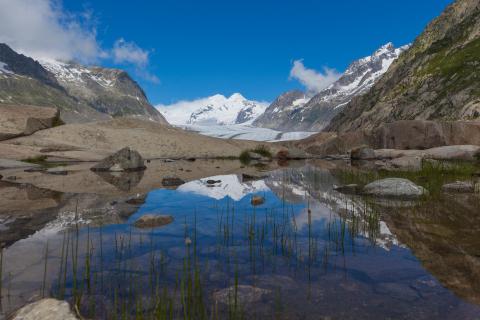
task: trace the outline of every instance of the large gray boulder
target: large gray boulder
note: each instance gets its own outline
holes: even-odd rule
[[[383,198],[415,199],[420,197],[428,193],[428,191],[422,187],[417,185],[411,181],[407,179],[399,178],[385,178],[387,179],[378,180],[368,184],[364,188],[364,194],[378,197]]]
[[[142,156],[136,151],[132,150],[128,147],[125,147],[114,154],[104,159],[95,165],[90,169],[93,171],[110,171],[114,172],[131,171],[138,171],[146,169]]]
[[[33,303],[26,305],[16,312],[12,319],[13,320],[76,320],[78,319],[72,312],[68,303],[67,302],[49,298],[47,299],[43,299]]]
[[[56,108],[40,107],[20,105],[0,105],[0,141],[10,139],[21,136],[30,135],[37,131],[50,128],[59,123],[59,112]]]

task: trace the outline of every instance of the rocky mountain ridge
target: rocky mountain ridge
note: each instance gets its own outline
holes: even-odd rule
[[[125,72],[121,70],[96,67],[88,67],[75,63],[67,63],[55,61],[38,61],[14,51],[7,44],[0,44],[0,104],[19,105],[29,105],[49,107],[55,107],[59,109],[61,118],[66,122],[86,122],[100,120],[105,120],[120,116],[130,116],[142,119],[167,123],[161,115],[149,102],[140,86]]]
[[[331,122],[324,131],[350,131],[360,129],[372,129],[382,124],[399,120],[471,120],[480,119],[480,0],[457,0],[445,9],[441,15],[430,23],[409,49],[396,60],[385,75],[365,94],[352,100]]]
[[[302,93],[298,91],[287,92],[274,101],[264,114],[255,121],[254,125],[285,131],[292,130],[319,131],[329,124],[330,120],[343,109],[344,106],[353,98],[367,92],[382,75],[387,71],[391,64],[402,52],[408,48],[408,45],[396,49],[392,43],[387,43],[374,52],[371,56],[368,56],[355,61],[351,64],[339,79],[328,87],[309,99]]]

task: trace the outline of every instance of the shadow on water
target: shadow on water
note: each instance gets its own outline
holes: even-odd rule
[[[480,315],[479,261],[480,243],[474,232],[479,227],[478,196],[447,196],[406,206],[389,206],[361,196],[347,196],[333,190],[343,179],[332,162],[277,169],[258,179],[235,174],[219,175],[190,181],[173,190],[156,189],[132,202],[130,197],[122,200],[96,195],[60,195],[61,209],[48,208],[55,216],[31,236],[14,242],[1,253],[1,275],[2,306],[7,313],[29,300],[49,296],[68,300],[85,318],[102,319],[315,319],[328,318],[357,319],[361,318],[474,319]],[[162,227],[150,229],[136,229],[132,223],[145,214],[167,214],[175,218],[173,222]],[[109,176],[98,177],[125,192],[140,182],[142,177]],[[253,201],[254,196],[263,198],[262,202]]]

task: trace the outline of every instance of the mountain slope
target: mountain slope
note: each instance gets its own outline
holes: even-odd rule
[[[407,47],[407,45],[396,49],[391,42],[380,48],[371,55],[353,62],[338,80],[325,89],[318,93],[307,102],[299,103],[299,100],[293,101],[286,100],[283,94],[279,99],[289,103],[285,105],[278,105],[272,104],[267,110],[264,116],[260,117],[254,124],[258,126],[267,126],[270,128],[281,130],[300,130],[319,131],[325,127],[335,115],[339,113],[342,109],[351,99],[368,91],[374,84],[388,69],[392,63]],[[291,95],[295,93],[291,92],[286,95]],[[300,97],[297,91],[296,96]]]
[[[435,120],[480,119],[480,0],[457,0],[444,11],[439,17],[432,21],[414,43],[391,67],[378,83],[366,94],[351,101],[331,122],[325,131],[344,131],[374,128],[385,122],[416,119]]]
[[[60,110],[61,118],[66,122],[84,122],[110,119],[117,116],[128,115],[156,121],[166,123],[165,119],[148,102],[141,88],[124,72],[119,70],[93,67],[85,67],[75,64],[69,64],[51,61],[40,63],[29,57],[17,53],[5,44],[0,44],[0,104],[32,105],[50,107],[56,107]]]
[[[305,93],[299,90],[292,90],[285,93],[281,95],[267,108],[263,114],[256,119],[252,124],[259,127],[274,129],[284,129],[291,127],[288,123],[290,120],[289,115],[297,109],[303,107],[308,100],[307,99]]]
[[[105,113],[114,117],[121,116],[133,116],[148,120],[165,122],[165,120],[157,110],[149,103],[145,94],[141,88],[125,71],[98,67],[88,67],[73,63],[66,63],[55,61],[40,61],[43,67],[54,75],[59,84],[72,96],[85,102],[101,113]]]
[[[171,124],[180,125],[220,125],[243,124],[248,124],[262,114],[267,107],[266,103],[248,100],[238,93],[234,93],[229,98],[219,94],[213,96],[192,101],[182,101],[168,106],[164,105],[157,106],[157,108],[166,118]]]

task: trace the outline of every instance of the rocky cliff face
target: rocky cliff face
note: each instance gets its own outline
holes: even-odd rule
[[[471,120],[480,118],[480,0],[457,0],[444,11],[438,18],[431,22],[410,48],[396,60],[385,75],[364,95],[353,99],[331,122],[324,130],[328,131],[345,131],[374,128],[385,122],[419,119],[424,120]]]
[[[151,106],[141,88],[125,72],[120,70],[95,67],[87,67],[72,63],[68,64],[54,61],[46,61],[38,62],[31,58],[17,53],[5,44],[0,44],[0,104],[19,105],[32,105],[59,108],[62,119],[66,122],[84,122],[109,119],[119,116],[131,116],[166,123],[166,121],[156,109]]]
[[[265,126],[269,128],[280,130],[294,130],[319,131],[329,124],[332,118],[339,113],[352,98],[363,94],[369,90],[376,82],[388,69],[392,63],[408,46],[397,48],[390,42],[377,50],[370,56],[354,61],[337,81],[324,90],[314,96],[309,100],[305,100],[305,96],[297,91],[288,92],[275,101],[267,110],[268,111],[253,124],[260,126]]]

